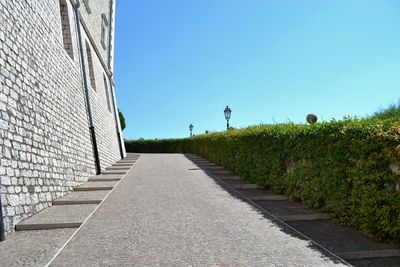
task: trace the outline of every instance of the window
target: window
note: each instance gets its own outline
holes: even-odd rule
[[[86,52],[88,65],[89,71],[90,83],[93,89],[96,90],[96,86],[94,72],[93,62],[92,58],[91,49],[89,44],[86,40]]]
[[[104,49],[108,48],[107,47],[106,42],[107,44],[107,35],[108,21],[106,15],[103,13],[101,16],[101,43]]]
[[[108,109],[111,113],[110,95],[108,94],[110,93],[108,88],[106,76],[103,73],[104,85],[105,90],[107,105]]]
[[[60,14],[62,30],[63,44],[64,48],[70,57],[73,59],[73,48],[71,35],[71,31],[69,19],[68,5],[66,1],[67,0],[61,0],[59,1],[60,9]]]
[[[88,14],[92,13],[91,12],[91,10],[89,4],[89,0],[83,0],[84,5]]]

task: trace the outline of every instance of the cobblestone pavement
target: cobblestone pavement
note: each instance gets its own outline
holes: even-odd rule
[[[182,155],[171,155],[145,154],[138,161],[135,166],[109,196],[51,263],[50,266],[308,266],[344,266],[340,263],[335,263],[310,247],[308,242],[286,234],[276,225],[269,221],[247,204],[233,197],[219,186],[201,170],[195,170],[196,166]]]
[[[32,231],[15,232],[7,236],[6,241],[0,243],[0,266],[4,267],[23,266],[44,266],[48,263],[58,250],[68,239],[76,229],[58,229],[54,230]]]

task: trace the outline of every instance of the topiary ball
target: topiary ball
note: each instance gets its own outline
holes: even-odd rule
[[[317,116],[314,114],[308,114],[306,118],[306,120],[309,124],[313,124],[317,122]]]

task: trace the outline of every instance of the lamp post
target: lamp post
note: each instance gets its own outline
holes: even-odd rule
[[[191,123],[189,126],[190,134],[191,139],[193,135],[192,136],[193,127],[194,127]]]
[[[225,118],[227,121],[227,130],[229,130],[229,121],[231,117],[231,113],[232,111],[227,105],[224,111],[225,117]]]

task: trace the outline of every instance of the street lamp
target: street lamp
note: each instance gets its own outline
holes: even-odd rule
[[[190,134],[191,139],[193,135],[192,136],[193,127],[194,127],[191,123],[189,126]]]
[[[225,118],[227,121],[227,130],[229,130],[229,122],[231,115],[232,110],[227,106],[226,107],[224,111],[225,117]]]

